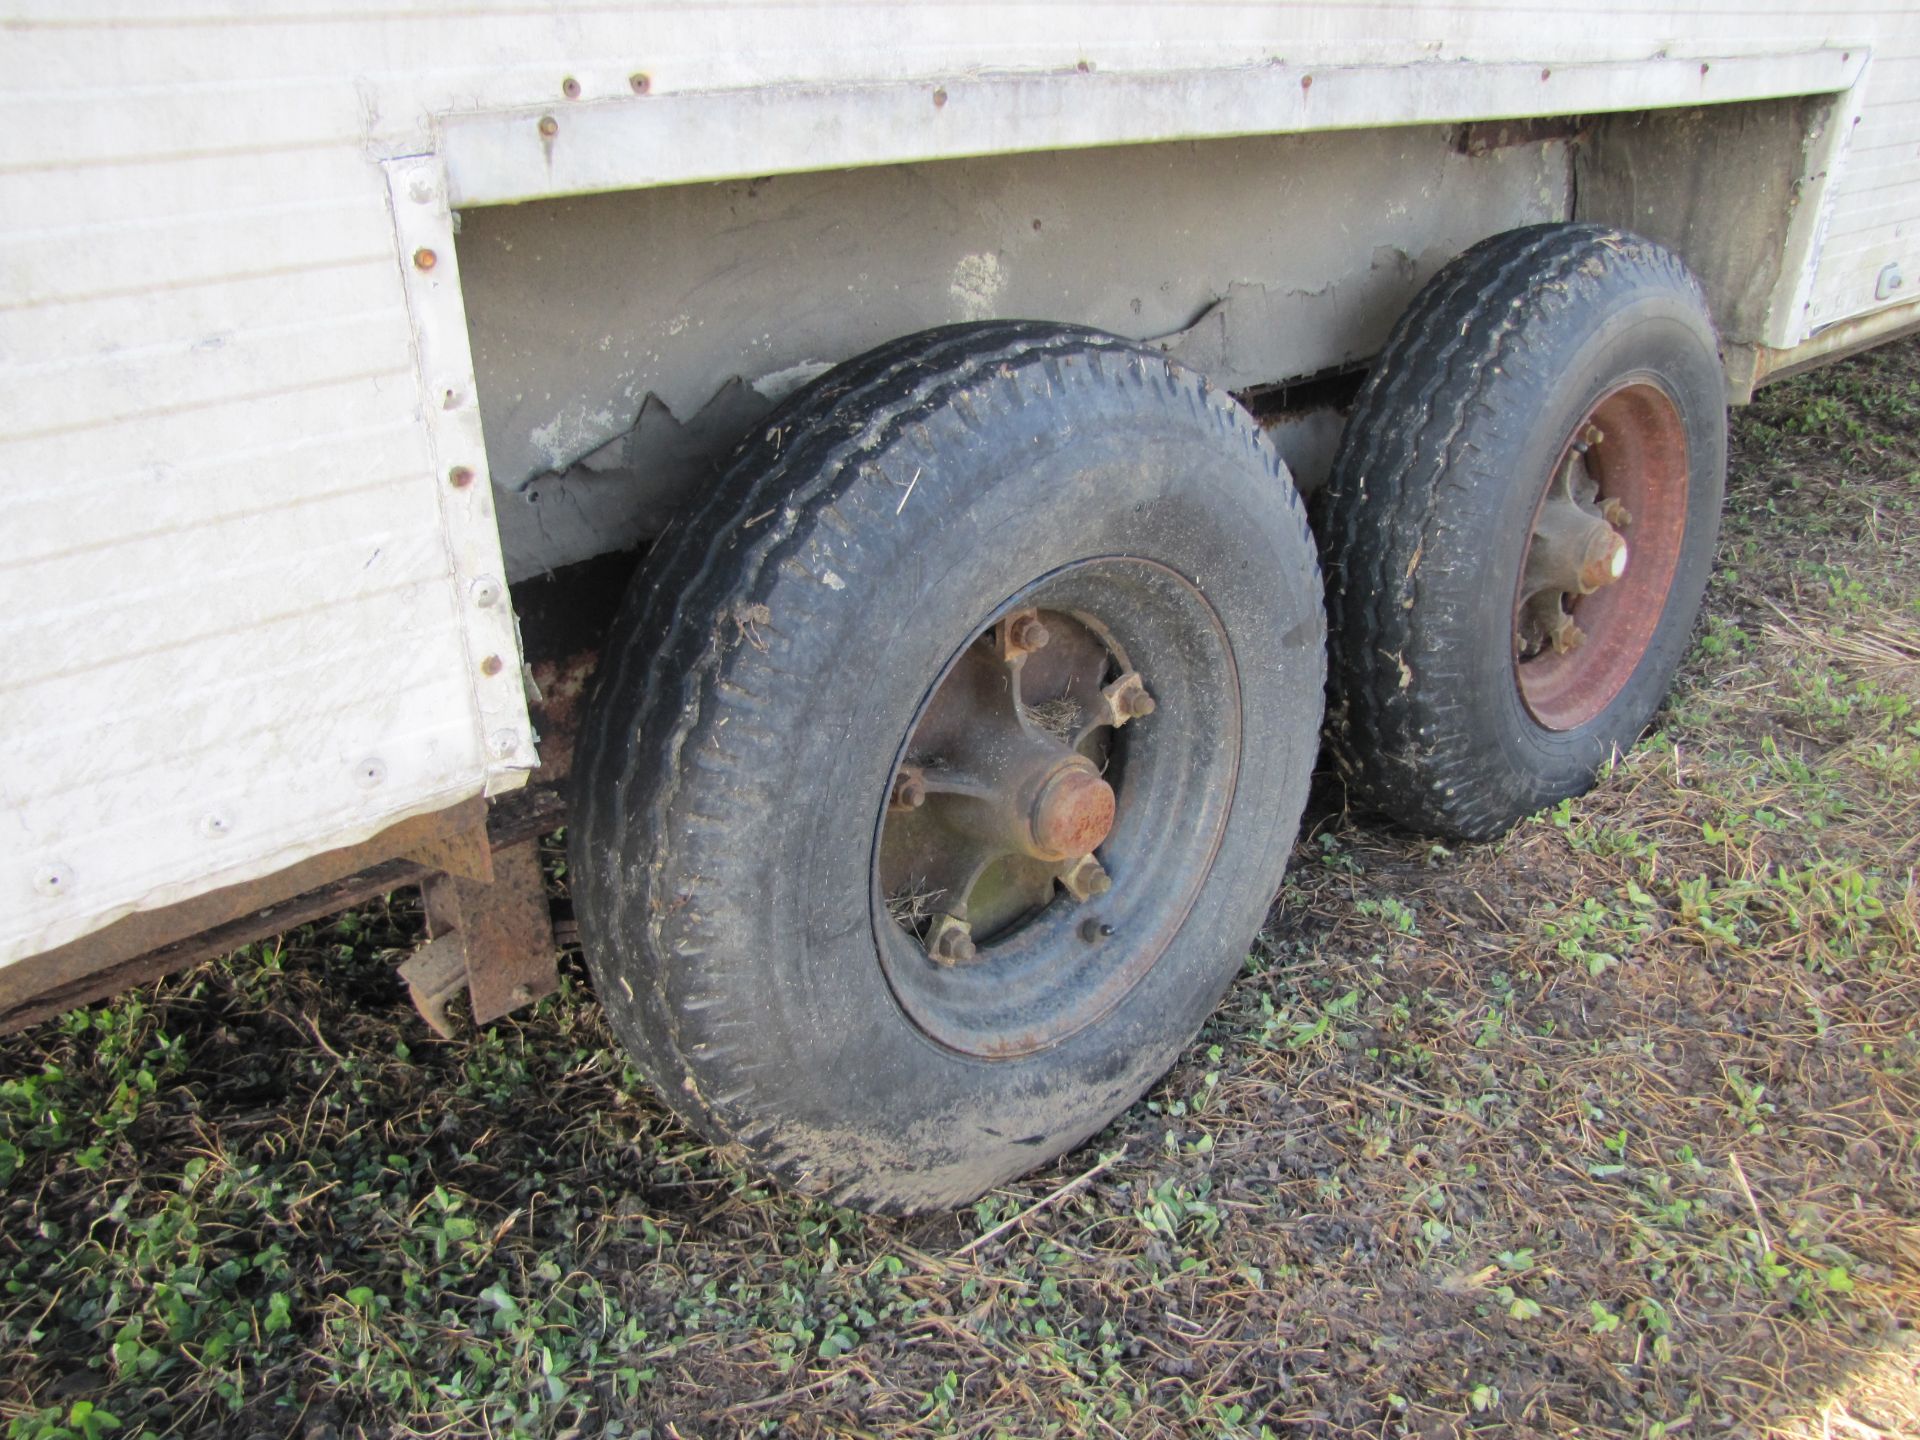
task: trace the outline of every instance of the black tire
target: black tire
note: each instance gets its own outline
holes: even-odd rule
[[[913,335],[841,366],[786,403],[740,450],[700,515],[643,566],[609,635],[576,760],[572,855],[583,948],[614,1029],[669,1104],[707,1137],[741,1144],[753,1165],[802,1190],[884,1213],[951,1207],[1076,1146],[1143,1092],[1175,1060],[1240,966],[1283,874],[1315,756],[1323,692],[1324,624],[1315,549],[1291,481],[1262,431],[1230,397],[1162,356],[1096,332],[1032,323],[987,323]],[[1157,903],[1158,956],[1103,1015],[1006,1059],[961,1052],[931,1037],[889,985],[873,905],[874,858],[900,745],[945,665],[1031,583],[1097,557],[1142,557],[1178,574],[1218,617],[1239,679],[1238,748],[1217,841],[1183,903]],[[1181,733],[1163,701],[1164,735]]]
[[[1658,708],[1683,657],[1711,568],[1724,481],[1726,442],[1725,381],[1702,288],[1675,256],[1650,241],[1608,228],[1571,224],[1528,227],[1487,239],[1442,269],[1398,322],[1358,398],[1315,515],[1329,590],[1329,748],[1353,799],[1419,831],[1466,839],[1491,839],[1547,805],[1586,790],[1608,757],[1633,745]],[[1522,570],[1547,483],[1595,406],[1627,386],[1670,401],[1685,495],[1672,501],[1670,581],[1648,592],[1642,627],[1618,673],[1571,722],[1544,724],[1521,691],[1515,617]]]

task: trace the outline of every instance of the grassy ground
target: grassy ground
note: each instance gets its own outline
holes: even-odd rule
[[[772,1194],[662,1114],[614,1048],[578,972],[527,1021],[443,1045],[411,1014],[390,966],[419,929],[410,896],[0,1042],[0,1419],[12,1440],[152,1434],[301,1435],[1220,1435],[1920,1436],[1920,933],[1920,347],[1910,343],[1771,390],[1739,418],[1724,558],[1699,642],[1658,730],[1590,796],[1535,819],[1500,844],[1450,851],[1343,815],[1323,792],[1267,934],[1211,1025],[1163,1084],[1082,1152],[960,1214],[886,1223]]]

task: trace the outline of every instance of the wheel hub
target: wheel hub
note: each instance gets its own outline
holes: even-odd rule
[[[1529,547],[1522,585],[1521,622],[1516,631],[1516,650],[1523,656],[1549,645],[1555,654],[1566,654],[1586,638],[1569,611],[1568,604],[1623,579],[1630,557],[1625,539],[1614,526],[1630,524],[1630,515],[1616,499],[1600,503],[1598,482],[1587,467],[1586,456],[1606,438],[1597,426],[1589,424],[1570,448],[1539,509]]]
[[[1081,902],[1110,891],[1111,880],[1095,855],[1114,827],[1120,799],[1104,773],[1111,761],[1113,731],[1157,707],[1140,674],[1120,667],[1104,641],[1085,623],[1068,615],[1021,607],[1002,617],[967,649],[931,698],[893,780],[878,860],[889,912],[898,924],[920,938],[930,959],[940,965],[966,964],[1062,894]]]
[[[1664,608],[1685,530],[1688,460],[1686,431],[1675,403],[1658,384],[1636,379],[1601,396],[1573,431],[1537,505],[1516,595],[1513,631],[1514,672],[1524,702],[1537,721],[1553,730],[1570,730],[1594,718],[1618,695],[1640,663]]]

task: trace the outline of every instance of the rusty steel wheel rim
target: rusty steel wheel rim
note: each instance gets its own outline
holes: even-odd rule
[[[1057,1043],[1105,1015],[1152,968],[1184,921],[1222,839],[1239,757],[1238,681],[1220,621],[1194,585],[1155,562],[1110,556],[1065,567],[1011,598],[957,651],[930,686],[896,753],[876,832],[873,869],[874,924],[882,966],[901,1009],[930,1037],[952,1049],[989,1058],[1015,1057]]]
[[[1606,392],[1572,430],[1536,504],[1513,607],[1514,674],[1522,700],[1535,720],[1550,731],[1570,731],[1594,720],[1621,692],[1645,657],[1666,605],[1686,533],[1689,457],[1684,421],[1671,395],[1651,379],[1633,379]]]

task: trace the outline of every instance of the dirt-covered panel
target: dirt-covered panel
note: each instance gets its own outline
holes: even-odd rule
[[[1798,277],[1786,272],[1790,224],[1803,198],[1809,147],[1817,140],[1831,108],[1831,97],[1797,97],[1784,100],[1605,117],[1592,126],[1575,146],[1576,218],[1615,225],[1656,239],[1681,255],[1705,285],[1723,340],[1763,344],[1770,314]]]
[[[1036,317],[1084,323],[1136,338],[1164,338],[1170,350],[1235,389],[1317,372],[1370,354],[1409,297],[1445,260],[1489,232],[1567,213],[1569,164],[1562,142],[1513,146],[1475,157],[1456,153],[1444,128],[1416,128],[993,158],[646,191],[466,213],[459,248],[509,573],[518,578],[657,534],[738,435],[780,397],[836,362],[892,337],[942,323],[990,317]]]

